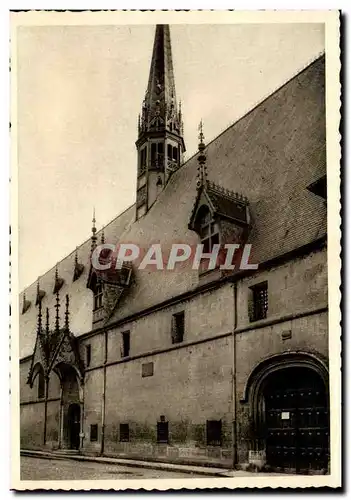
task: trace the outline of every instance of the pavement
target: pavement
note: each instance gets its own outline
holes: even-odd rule
[[[171,477],[168,473],[177,473],[177,478],[181,472],[182,476],[186,475],[199,476],[222,477],[233,477],[233,473],[237,476],[249,476],[253,474],[242,471],[234,471],[231,469],[226,469],[214,467],[208,467],[197,465],[188,465],[169,463],[165,463],[141,460],[137,460],[105,457],[101,456],[95,457],[69,453],[65,454],[61,452],[52,452],[28,450],[21,450],[21,477],[22,475],[22,468],[24,463],[24,474],[28,477],[31,460],[36,459],[41,461],[47,459],[52,460],[59,463],[63,461],[69,461],[71,470],[72,468],[71,460],[75,461],[84,462],[86,465],[91,464],[94,468],[96,464],[101,464],[107,467],[112,466],[117,466],[127,468],[150,470],[160,472],[167,472],[166,477]],[[160,475],[148,477],[161,477]],[[31,477],[26,479],[35,479]],[[112,478],[109,474],[108,478]],[[25,480],[25,477],[20,478]]]
[[[95,462],[95,461],[74,461],[70,459],[62,458],[45,458],[22,456],[21,461],[20,477],[22,481],[68,481],[101,480],[154,479],[171,479],[198,478],[205,477],[194,473],[188,473],[165,470],[157,470],[148,468],[134,467],[131,465],[125,466],[117,464]]]

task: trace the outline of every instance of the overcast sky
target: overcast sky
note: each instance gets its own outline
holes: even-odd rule
[[[95,204],[98,230],[135,201],[137,119],[146,88],[153,44],[154,25],[138,26],[63,26],[19,27],[17,40],[18,94],[19,229],[20,237],[19,287],[23,289],[90,236],[92,209]],[[203,118],[206,143],[212,139],[324,51],[324,27],[319,24],[275,24],[245,25],[171,25],[171,33],[177,98],[182,100],[187,158],[196,152],[199,120]]]

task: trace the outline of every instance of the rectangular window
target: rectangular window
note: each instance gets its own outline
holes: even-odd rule
[[[142,377],[146,377],[153,376],[154,372],[154,364],[155,363],[152,362],[148,363],[142,364]]]
[[[124,331],[126,332],[122,332],[122,357],[126,357],[130,355],[130,331]]]
[[[124,424],[120,424],[120,442],[129,442],[130,438],[129,435],[129,424],[123,423]]]
[[[184,337],[185,323],[185,316],[184,311],[181,311],[181,312],[174,314],[172,318],[172,342],[173,344],[182,342]]]
[[[207,420],[206,423],[206,427],[207,445],[210,446],[221,446],[222,442],[222,424],[221,420]]]
[[[89,344],[85,346],[86,352],[86,366],[89,367],[91,362],[91,345]]]
[[[249,299],[249,316],[250,322],[258,321],[267,317],[268,305],[268,282],[266,281],[250,287],[251,292],[251,296]]]
[[[94,310],[100,309],[103,305],[103,287],[101,283],[98,283],[95,288],[94,295]]]
[[[173,147],[173,159],[176,163],[178,160],[178,151],[177,147]]]
[[[168,443],[169,434],[168,433],[168,422],[162,421],[158,422],[157,423],[157,442],[160,443]]]
[[[91,442],[99,440],[98,439],[98,425],[96,424],[91,424],[90,429],[90,440]]]

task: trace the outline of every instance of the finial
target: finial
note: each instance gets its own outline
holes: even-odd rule
[[[203,123],[202,118],[199,124],[199,135],[198,137],[200,141],[200,144],[204,144],[204,138],[203,127]],[[200,150],[200,147],[199,148]]]
[[[41,301],[39,301],[38,306],[38,323],[37,328],[38,334],[40,334],[42,330],[42,306]]]
[[[74,269],[73,282],[77,280],[81,275],[84,269],[84,265],[78,262],[78,248],[77,246],[75,252],[74,265]]]
[[[56,263],[55,270],[55,284],[58,280],[58,267]]]
[[[65,318],[65,328],[67,332],[69,329],[69,296],[70,295],[66,294],[66,301]]]
[[[49,308],[46,308],[46,335],[49,336]]]
[[[40,278],[38,276],[37,283],[37,289],[36,300],[35,305],[37,306],[41,301],[45,295],[45,292],[41,290],[40,289],[40,284],[39,280]]]
[[[59,291],[57,291],[56,294],[56,305],[54,306],[56,309],[55,329],[56,332],[58,332],[60,327],[59,324],[59,314],[60,304]]]
[[[95,210],[95,206],[93,209],[93,217],[92,222],[93,224],[92,229],[91,246],[92,251],[95,249],[96,245],[97,238],[96,237],[96,227]]]
[[[199,138],[200,142],[198,147],[199,151],[198,158],[199,167],[198,168],[198,172],[197,189],[200,189],[207,181],[206,157],[206,156],[204,152],[205,148],[204,140],[203,125],[202,118],[199,125]]]

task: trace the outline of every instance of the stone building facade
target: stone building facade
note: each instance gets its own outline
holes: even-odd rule
[[[199,153],[184,163],[182,159],[185,148],[181,112],[176,99],[169,26],[159,25],[156,30],[148,87],[142,107],[137,138],[138,170],[136,203],[98,232],[93,225],[92,237],[20,294],[20,338],[21,448],[26,449],[77,449],[80,453],[242,467],[249,466],[278,468],[288,471],[327,470],[329,449],[327,242],[324,57],[318,58],[206,146],[201,133]],[[250,262],[258,264],[258,270],[193,269],[187,261],[172,270],[155,270],[155,266],[124,265],[110,280],[99,277],[91,263],[91,254],[99,243],[132,242],[145,250],[156,241],[169,250],[172,243],[203,244],[210,251],[215,243],[251,244]]]

